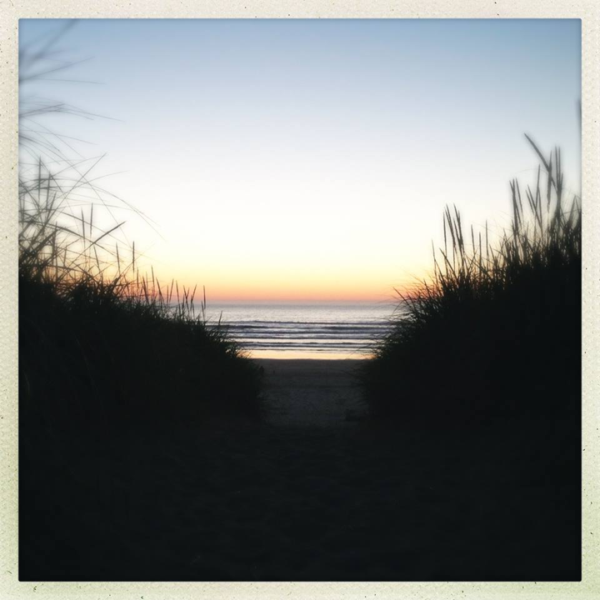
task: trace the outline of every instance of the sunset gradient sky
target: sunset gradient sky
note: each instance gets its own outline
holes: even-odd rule
[[[439,243],[444,205],[457,203],[466,223],[500,230],[509,220],[509,180],[516,177],[526,184],[533,182],[538,161],[522,135],[527,132],[546,151],[559,144],[563,152],[567,191],[580,192],[580,142],[578,104],[581,92],[581,26],[576,20],[85,20],[69,30],[60,44],[69,58],[87,60],[32,86],[28,93],[39,93],[109,118],[88,120],[54,114],[44,124],[87,143],[72,141],[73,149],[89,157],[107,154],[94,170],[106,188],[133,204],[155,222],[158,234],[142,220],[125,211],[126,231],[163,281],[173,277],[188,285],[205,285],[210,300],[387,300],[395,288],[410,285],[431,268],[431,242]],[[21,20],[20,41],[22,48],[64,24],[54,20]]]

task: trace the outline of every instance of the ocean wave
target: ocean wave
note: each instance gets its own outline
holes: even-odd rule
[[[373,322],[369,321],[345,323],[321,321],[230,321],[222,321],[218,322],[213,320],[208,322],[209,325],[219,325],[235,329],[240,328],[254,329],[255,328],[259,329],[273,327],[278,329],[285,328],[297,329],[319,327],[323,328],[344,329],[353,327],[358,328],[367,327],[381,329],[389,328],[391,324],[387,322]]]
[[[361,353],[372,352],[374,345],[390,331],[396,319],[390,319],[380,307],[362,307],[358,310],[348,311],[345,306],[331,307],[289,307],[265,305],[266,306],[243,306],[231,307],[215,319],[215,312],[207,324],[210,328],[222,328],[242,347],[248,350],[260,350],[285,351],[285,350],[340,353]]]
[[[316,341],[294,342],[288,341],[276,342],[273,341],[269,342],[238,342],[241,347],[249,349],[290,350],[298,350],[305,349],[327,351],[335,350],[340,351],[345,350],[349,352],[368,352],[373,350],[373,347],[362,343],[338,343],[340,342],[325,343],[321,341]]]

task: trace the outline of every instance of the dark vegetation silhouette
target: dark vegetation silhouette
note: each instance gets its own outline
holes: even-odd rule
[[[367,401],[372,415],[448,423],[456,420],[469,421],[473,425],[496,417],[514,418],[557,419],[579,426],[581,398],[581,206],[579,198],[565,199],[560,153],[557,148],[547,159],[529,139],[541,161],[536,188],[523,191],[516,180],[511,183],[512,225],[495,243],[489,240],[487,226],[483,233],[465,233],[459,210],[447,208],[444,214],[444,248],[434,254],[434,276],[409,296],[400,296],[404,311],[389,334],[378,346],[374,360],[365,363],[363,382]]]
[[[19,261],[20,377],[21,418],[24,424],[34,421],[68,426],[107,427],[130,426],[168,419],[182,420],[220,411],[257,413],[259,384],[257,369],[218,323],[208,326],[205,318],[206,298],[205,294],[198,312],[194,304],[195,290],[183,289],[174,281],[163,287],[153,274],[140,271],[143,257],[136,256],[135,244],[123,250],[122,239],[116,237],[125,222],[116,221],[114,204],[121,200],[102,189],[90,173],[98,161],[66,155],[63,137],[37,122],[38,117],[56,112],[87,117],[91,115],[60,103],[35,97],[32,101],[22,94],[20,119],[21,151],[34,162],[21,162],[19,181]],[[21,51],[21,84],[72,65],[65,62],[51,68],[43,66],[63,31],[59,31],[34,52]],[[127,203],[124,207],[143,217]]]
[[[261,372],[218,323],[207,323],[205,294],[198,311],[195,306],[195,290],[182,288],[174,281],[162,286],[152,272],[144,273],[143,256],[136,255],[135,244],[124,246],[123,223],[115,218],[123,209],[142,219],[144,215],[102,187],[92,173],[101,157],[85,158],[74,148],[72,139],[49,128],[45,118],[65,116],[83,118],[98,117],[64,103],[26,93],[28,84],[74,65],[61,57],[59,44],[70,25],[20,51],[20,70],[19,267],[19,429],[20,467],[20,553],[21,576],[53,573],[52,547],[58,551],[61,534],[68,540],[73,531],[63,522],[63,531],[50,533],[57,508],[72,511],[68,498],[76,495],[80,485],[68,477],[77,456],[83,453],[93,457],[87,482],[109,490],[113,480],[110,468],[97,472],[99,460],[106,466],[121,460],[116,449],[121,440],[135,433],[150,435],[175,427],[188,427],[222,417],[257,418],[260,411]]]
[[[423,446],[446,462],[447,478],[460,478],[469,472],[474,495],[464,510],[493,512],[495,521],[481,526],[486,538],[479,550],[494,557],[495,567],[488,563],[486,578],[541,579],[578,580],[581,576],[582,335],[582,277],[581,204],[579,196],[566,199],[559,149],[546,157],[528,136],[531,145],[541,161],[536,186],[523,191],[517,181],[511,182],[512,224],[495,242],[489,239],[488,228],[476,235],[473,228],[466,234],[459,210],[447,208],[444,214],[444,248],[435,253],[432,280],[422,283],[413,294],[400,297],[404,315],[395,321],[389,334],[379,342],[375,356],[361,367],[360,380],[371,422],[399,436],[418,430]],[[482,483],[493,496],[478,496]],[[464,550],[474,563],[476,548]],[[431,479],[434,489],[440,480]]]
[[[223,328],[207,326],[204,316],[205,299],[198,315],[194,307],[194,292],[186,289],[181,292],[174,282],[164,290],[156,279],[134,274],[133,262],[126,268],[101,263],[98,255],[107,232],[95,233],[93,222],[79,215],[80,234],[62,224],[64,220],[57,185],[50,173],[33,182],[21,182],[19,291],[20,393],[21,424],[26,428],[29,424],[114,430],[119,428],[164,424],[168,420],[182,421],[222,412],[258,414],[259,376],[256,366],[244,357]]]

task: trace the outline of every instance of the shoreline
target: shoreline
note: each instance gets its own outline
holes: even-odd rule
[[[334,362],[348,362],[346,361],[360,362],[374,358],[374,354],[362,354],[326,353],[327,357],[322,353],[315,353],[301,352],[295,353],[291,352],[287,356],[285,352],[277,351],[263,351],[266,355],[255,355],[253,351],[248,351],[245,356],[251,360],[262,361],[297,361]]]
[[[330,359],[316,358],[305,358],[291,357],[275,358],[271,357],[267,358],[259,358],[249,357],[250,360],[260,363],[280,363],[278,362],[287,363],[312,363],[335,364],[340,363],[344,364],[351,363],[361,363],[369,359],[345,358],[334,358]]]

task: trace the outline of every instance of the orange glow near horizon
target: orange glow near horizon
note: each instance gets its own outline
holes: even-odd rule
[[[196,288],[195,301],[199,303],[205,290],[208,303],[280,302],[284,303],[293,302],[359,302],[387,303],[398,301],[398,293],[408,294],[416,288],[419,278],[415,276],[394,279],[392,274],[375,271],[352,274],[339,272],[337,278],[333,272],[314,273],[311,278],[310,273],[292,272],[286,274],[276,270],[243,274],[232,270],[228,272],[218,273],[209,268],[200,270],[193,275],[183,272],[174,273],[173,277],[178,283],[182,292],[183,287],[189,290]],[[163,274],[157,273],[161,283],[172,280]],[[426,278],[425,273],[421,279]]]

